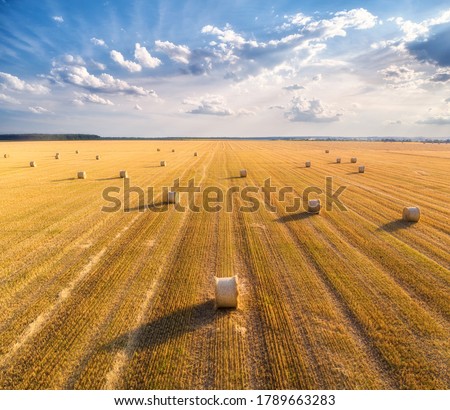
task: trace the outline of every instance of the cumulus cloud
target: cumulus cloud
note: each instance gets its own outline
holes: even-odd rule
[[[52,19],[58,23],[63,23],[64,21],[63,17],[61,16],[53,16]]]
[[[130,72],[139,72],[142,70],[142,66],[132,61],[126,60],[124,59],[123,55],[119,52],[115,50],[110,51],[110,56],[112,60]]]
[[[74,85],[85,89],[91,92],[97,92],[113,94],[123,94],[141,96],[157,96],[153,90],[148,90],[141,87],[131,85],[125,81],[115,78],[109,74],[103,73],[99,76],[95,76],[89,73],[85,66],[77,66],[63,65],[61,66],[55,66],[51,71],[51,76],[50,78],[57,82]]]
[[[49,110],[40,106],[34,106],[32,107],[28,107],[28,108],[32,113],[37,114],[42,114],[49,113]]]
[[[172,60],[179,63],[188,65],[190,60],[191,52],[188,46],[184,45],[177,45],[173,43],[168,41],[164,41],[156,40],[155,43],[157,50],[165,54]]]
[[[2,102],[10,104],[20,104],[20,101],[12,97],[2,93],[0,93],[0,103]]]
[[[233,115],[233,111],[226,106],[226,103],[223,97],[219,95],[206,95],[198,99],[187,99],[183,101],[183,104],[196,106],[194,108],[185,112],[191,114],[200,114],[222,116],[228,116]]]
[[[114,103],[108,99],[103,98],[95,94],[77,93],[76,92],[77,97],[73,102],[74,104],[79,105],[83,105],[86,103],[90,103],[102,105],[110,105],[110,106],[114,105]]]
[[[309,100],[305,98],[295,97],[291,100],[291,105],[289,111],[285,112],[285,117],[292,122],[315,122],[322,123],[338,121],[341,115],[323,106],[320,100],[315,99]]]
[[[106,47],[107,47],[107,46],[104,40],[102,39],[98,39],[94,37],[90,39],[91,43],[92,43],[97,46]]]
[[[413,69],[406,66],[399,66],[394,64],[378,72],[384,77],[383,78],[388,84],[391,88],[415,88],[419,86],[425,82],[423,78],[423,72],[417,72]]]
[[[141,46],[138,42],[135,45],[135,51],[134,55],[136,60],[139,63],[144,67],[150,68],[154,68],[158,67],[161,63],[161,62],[162,61],[155,57],[152,57],[150,53],[147,51],[146,47]]]
[[[29,92],[35,94],[45,94],[50,92],[49,88],[41,84],[32,83],[28,83],[24,81],[17,77],[7,73],[0,72],[0,88],[6,90],[21,92]]]
[[[290,91],[301,90],[305,88],[305,87],[299,84],[294,84],[287,86],[283,87],[284,90]]]

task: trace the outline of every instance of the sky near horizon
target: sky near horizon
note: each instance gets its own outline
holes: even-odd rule
[[[0,133],[84,133],[123,137],[180,136],[402,136],[450,137],[450,4],[440,0],[318,1],[304,0],[256,1],[143,0],[124,1],[0,0]]]

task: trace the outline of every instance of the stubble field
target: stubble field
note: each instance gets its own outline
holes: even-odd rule
[[[0,389],[450,389],[450,146],[406,143],[254,141],[105,141],[0,143]],[[154,187],[157,204],[162,186],[171,186],[177,177],[184,186],[192,177],[201,190],[214,185],[225,193],[231,187],[261,187],[268,177],[276,188],[292,187],[295,192],[281,199],[275,192],[271,198],[272,212],[262,192],[251,194],[261,204],[256,212],[243,212],[238,207],[250,205],[236,194],[231,195],[232,212],[177,211],[172,204],[165,213],[140,207],[135,193],[126,211],[102,212],[102,207],[111,205],[101,195],[106,187],[124,188],[118,172],[127,169],[131,186]],[[302,208],[290,213],[286,208],[293,194],[299,196],[310,185],[324,190],[327,176],[333,177],[333,190],[347,186],[339,198],[348,210],[322,209],[320,215],[307,214]],[[239,305],[237,310],[214,310],[214,278],[235,275],[239,275]],[[403,206],[420,206],[423,215],[417,224],[400,221]],[[76,179],[78,171],[87,171],[87,180]],[[248,178],[238,178],[242,167],[248,170]],[[187,205],[187,194],[180,194],[181,205]],[[357,172],[360,164],[367,166],[364,175]],[[201,194],[196,195],[196,204],[202,205]],[[358,164],[349,163],[352,156],[358,157]],[[304,168],[306,160],[313,162],[311,168]],[[167,167],[160,167],[160,160],[167,160]],[[325,205],[325,196],[315,194]],[[33,159],[38,167],[28,166]]]

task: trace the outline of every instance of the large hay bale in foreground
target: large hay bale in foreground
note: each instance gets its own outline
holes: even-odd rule
[[[403,210],[402,218],[404,221],[413,222],[418,222],[420,218],[420,209],[417,207],[405,207]]]
[[[359,166],[358,171],[360,173],[364,173],[365,171],[365,167],[366,166],[363,165]]]
[[[30,167],[36,167],[37,165],[37,163],[35,161],[31,161],[30,163]]]
[[[216,308],[237,308],[238,304],[238,280],[236,275],[231,277],[223,278],[219,278],[215,277],[215,304]]]
[[[356,157],[352,157],[351,159],[351,163],[356,163],[357,162],[357,158]]]
[[[305,167],[311,167],[311,161],[306,161],[305,163]]]
[[[242,169],[241,171],[240,169],[240,177],[247,177],[247,171],[246,169]]]
[[[120,178],[128,178],[128,174],[126,170],[121,170],[119,174]]]
[[[86,179],[87,175],[85,171],[79,171],[77,175],[78,177],[78,179]]]
[[[166,161],[160,161],[160,165],[161,167],[165,167],[166,165]]]
[[[311,213],[318,214],[320,211],[321,207],[321,203],[319,199],[308,200],[308,212]]]
[[[341,163],[341,158],[339,157],[337,158],[336,159],[336,163]]]
[[[172,204],[170,203],[177,204],[179,201],[179,192],[175,191],[163,191],[162,202],[168,204]]]

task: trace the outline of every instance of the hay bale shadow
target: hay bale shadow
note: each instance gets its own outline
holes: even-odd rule
[[[409,222],[402,219],[397,219],[399,220],[392,221],[385,224],[379,227],[377,230],[378,231],[395,232],[402,229],[406,229],[410,227],[412,225],[414,225],[414,222]]]
[[[282,223],[286,223],[301,220],[307,219],[317,214],[310,213],[306,211],[303,211],[303,212],[292,214],[285,215],[275,220],[275,222]]]
[[[122,179],[119,177],[110,177],[106,178],[100,178],[94,180],[96,181],[106,181],[111,180]]]
[[[111,351],[116,351],[126,348],[130,341],[133,341],[133,351],[150,350],[169,341],[177,338],[185,334],[212,323],[215,319],[216,313],[213,299],[205,302],[193,305],[177,310],[143,325],[112,340],[101,347],[102,350]]]
[[[51,182],[57,182],[72,181],[77,179],[79,178],[72,177],[70,178],[61,179],[55,180],[51,180]]]

